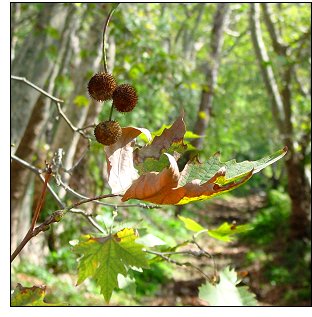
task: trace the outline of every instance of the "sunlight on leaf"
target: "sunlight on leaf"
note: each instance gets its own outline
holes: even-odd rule
[[[214,285],[208,282],[207,282],[199,288],[199,298],[207,302],[211,306],[257,306],[257,302],[255,298],[255,295],[249,292],[248,287],[244,286],[236,286],[240,281],[237,276],[237,273],[232,269],[227,267],[220,272],[220,280],[218,284]]]
[[[122,135],[118,141],[112,145],[103,147],[106,154],[107,161],[108,183],[112,189],[112,194],[118,194],[123,193],[132,183],[136,179],[140,176],[134,166],[133,159],[133,153],[134,139],[143,132],[149,140],[151,137],[150,133],[147,129],[141,128],[131,127],[127,127],[122,129]]]
[[[207,230],[198,223],[192,219],[191,218],[187,218],[179,215],[179,219],[183,222],[186,228],[187,229],[196,232],[201,232],[199,231]]]
[[[241,225],[230,224],[226,222],[225,222],[217,228],[212,230],[208,230],[208,235],[209,235],[214,238],[225,242],[229,242],[233,240],[233,235],[236,234],[248,231],[253,229],[252,225],[247,224]]]
[[[83,236],[78,244],[74,246],[73,251],[82,255],[79,261],[78,268],[78,278],[77,285],[81,284],[86,278],[93,277],[100,288],[106,302],[109,302],[112,295],[113,290],[118,287],[118,273],[127,276],[128,269],[132,267],[143,268],[148,268],[148,262],[145,254],[142,250],[143,246],[135,242],[138,237],[137,231],[132,228],[126,228],[113,235],[99,237]]]
[[[123,194],[122,201],[126,201],[130,199],[137,199],[157,204],[180,205],[196,201],[209,199],[239,187],[250,179],[252,175],[280,159],[287,153],[287,147],[272,154],[255,161],[245,161],[237,163],[235,159],[227,162],[221,162],[219,151],[203,163],[198,162],[197,151],[189,150],[183,141],[186,130],[182,113],[169,128],[164,128],[161,134],[156,136],[152,142],[142,147],[136,147],[135,138],[143,133],[151,140],[151,134],[147,129],[130,127],[122,128],[122,136],[114,145],[104,147],[107,159],[108,184],[110,185],[113,194]],[[185,155],[188,151],[191,155]],[[182,158],[186,161],[181,162]]]

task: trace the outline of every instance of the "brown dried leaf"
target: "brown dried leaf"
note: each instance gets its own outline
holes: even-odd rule
[[[171,127],[165,128],[161,135],[155,137],[151,143],[141,149],[137,149],[135,152],[135,163],[139,164],[143,162],[148,158],[152,158],[158,160],[163,153],[168,151],[174,143],[180,146],[181,150],[185,150],[185,146],[183,143],[183,138],[186,131],[184,120],[184,111],[181,114],[172,125]]]
[[[129,187],[135,179],[136,180],[139,176],[139,175],[133,164],[133,154],[134,148],[135,138],[142,133],[144,133],[150,141],[152,138],[150,133],[147,129],[134,127],[126,127],[122,129],[122,134],[119,140],[114,144],[109,146],[105,146],[104,150],[106,154],[108,178],[108,182],[113,194],[121,194],[125,192]]]

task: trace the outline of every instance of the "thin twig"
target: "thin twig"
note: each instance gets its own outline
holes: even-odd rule
[[[113,120],[112,119],[112,116],[114,108],[113,103],[111,106],[109,117],[109,121]]]
[[[90,224],[101,232],[105,232],[96,222],[91,216],[91,215],[80,209],[76,209],[73,205],[67,208],[66,207],[66,206],[60,199],[51,186],[47,183],[47,188],[60,207],[61,207],[64,212],[68,211],[72,213],[78,213],[83,215]],[[12,153],[11,158],[16,161],[22,165],[26,168],[30,170],[34,173],[39,176],[40,179],[44,182],[45,182],[45,178],[42,174],[43,171],[35,167],[29,163],[16,156]],[[83,199],[85,200],[84,201],[80,201],[76,206],[80,205],[86,202],[93,201],[91,200],[96,199],[105,198],[102,196],[97,196],[99,197]],[[30,240],[33,236],[30,232],[29,234]],[[27,243],[29,240],[25,242]],[[15,255],[13,259],[14,259],[16,255]]]
[[[117,197],[122,195],[114,194],[103,194],[105,195],[100,195],[95,197],[84,199],[75,203],[65,209],[69,210],[76,207],[86,203],[91,202],[93,201],[102,199],[112,197]]]
[[[78,128],[77,131],[84,130],[91,128],[95,128],[96,126],[96,124],[91,124],[84,127],[80,128]]]
[[[67,117],[61,108],[61,103],[64,103],[64,101],[50,94],[46,91],[31,82],[24,77],[20,77],[12,75],[11,74],[11,79],[24,82],[25,83],[49,98],[56,103],[57,109],[59,114],[73,131],[73,132],[77,132],[81,134],[84,138],[89,139],[87,135],[80,129],[74,126],[70,120]]]
[[[203,252],[203,254],[212,260],[214,273],[215,277],[217,274],[217,269],[215,261],[213,256],[209,252],[205,250],[199,245],[195,239],[195,236],[193,236],[193,240],[190,242],[196,245],[201,252]]]
[[[165,253],[149,250],[143,249],[144,252],[158,256],[164,260],[170,263],[172,263],[178,266],[184,267],[185,266],[191,267],[195,269],[199,272],[207,279],[210,281],[213,280],[207,274],[203,272],[200,268],[189,262],[179,262],[170,258],[165,255],[163,254]]]
[[[157,209],[162,207],[158,205],[149,205],[144,203],[130,204],[118,204],[106,203],[96,200],[94,200],[93,203],[114,208],[122,207],[123,208],[128,208],[137,207],[147,209]],[[59,184],[68,192],[74,196],[78,198],[85,199],[90,199],[90,198],[76,191],[66,184],[59,178],[58,181]]]
[[[18,80],[16,81],[21,81],[25,83],[41,93],[57,103],[63,103],[64,101],[60,99],[53,96],[39,87],[34,84],[28,80],[24,77],[20,77],[12,75],[11,74],[11,79]]]
[[[11,158],[16,161],[20,164],[26,168],[30,170],[37,175],[38,175],[42,182],[46,181],[45,180],[45,177],[42,175],[43,171],[35,167],[29,163],[16,156],[13,154],[11,154]],[[59,206],[63,209],[65,208],[65,206],[59,198],[58,196],[49,184],[47,184],[47,188],[57,202]]]
[[[52,171],[49,165],[48,170],[44,178],[44,182],[41,194],[36,207],[33,218],[31,224],[30,230],[33,231],[34,228],[39,217],[45,199],[47,187],[49,181],[52,175]]]

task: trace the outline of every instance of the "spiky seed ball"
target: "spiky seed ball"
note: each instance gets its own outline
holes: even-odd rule
[[[105,122],[101,122],[95,127],[94,132],[95,137],[98,142],[104,145],[111,145],[117,142],[120,137],[121,137],[122,131],[121,127],[117,121],[103,121]]]
[[[120,112],[129,112],[133,110],[133,109],[136,105],[138,101],[138,97],[136,91],[134,87],[128,84],[122,84],[117,86],[117,87],[113,93],[113,106]]]
[[[88,84],[88,91],[91,97],[98,101],[104,101],[112,99],[112,95],[117,86],[116,82],[114,78],[111,74],[103,72],[100,72],[93,75]]]

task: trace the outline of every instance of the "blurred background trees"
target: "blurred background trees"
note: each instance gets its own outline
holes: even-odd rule
[[[232,195],[246,199],[250,204],[250,209],[234,217],[255,221],[259,226],[250,237],[246,237],[249,246],[254,244],[265,253],[273,252],[276,263],[270,259],[269,276],[265,282],[272,287],[274,271],[287,286],[290,294],[288,299],[278,297],[280,304],[295,297],[298,302],[305,300],[307,286],[300,279],[293,281],[295,273],[310,265],[306,253],[310,246],[311,138],[311,16],[309,4],[207,4],[195,3],[185,4],[165,3],[138,4],[122,3],[116,11],[110,25],[108,37],[108,67],[120,83],[132,82],[137,89],[140,100],[135,112],[117,116],[122,126],[130,125],[149,128],[152,132],[172,122],[184,108],[187,129],[201,136],[190,140],[199,150],[201,161],[220,150],[224,161],[234,158],[238,161],[256,159],[287,145],[289,153],[285,159],[270,167]],[[11,3],[11,47],[12,75],[23,77],[64,101],[61,108],[74,125],[79,128],[92,125],[107,117],[111,106],[92,101],[87,94],[87,83],[93,73],[101,70],[101,44],[104,21],[111,7],[109,3],[98,4],[86,3],[47,4]],[[64,173],[62,181],[77,192],[90,197],[107,191],[104,169],[105,159],[102,147],[94,142],[90,143],[78,133],[73,132],[59,115],[54,103],[21,81],[11,80],[11,153],[39,168],[44,167],[44,159],[50,160],[57,149],[63,149],[63,169],[67,170],[79,163],[70,173]],[[28,170],[12,159],[11,174],[11,241],[13,250],[28,228],[31,215],[41,190],[41,182]],[[49,245],[44,263],[52,263],[55,270],[61,270],[53,256],[58,260],[68,257],[68,241],[84,227],[76,220],[63,223],[62,234],[56,228],[47,233],[42,245]],[[189,212],[197,215],[206,209],[205,218],[214,217],[212,201],[183,207],[180,212]],[[49,194],[45,206],[45,215],[58,208]],[[62,188],[52,184],[63,200],[72,200],[73,196]],[[301,264],[295,268],[284,259],[294,252]],[[252,211],[253,201],[264,196],[266,201]],[[293,274],[284,279],[284,272],[293,267]],[[165,211],[174,218],[174,210],[168,207]],[[262,242],[260,236],[274,236]],[[256,254],[251,262],[259,261],[260,255]],[[124,215],[131,218],[131,212],[124,211]],[[99,213],[104,212],[100,206],[96,208]],[[29,260],[27,249],[23,256]],[[226,208],[221,217],[226,217]],[[273,245],[280,247],[279,253]]]

